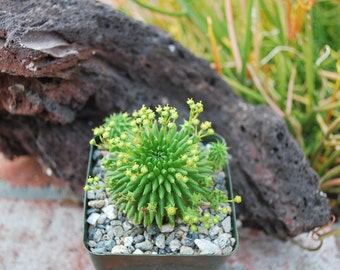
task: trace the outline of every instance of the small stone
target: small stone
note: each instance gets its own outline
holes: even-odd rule
[[[194,247],[195,243],[194,244],[194,239],[190,237],[184,237],[186,238],[182,239],[181,243],[185,246],[192,247]]]
[[[143,229],[139,226],[137,227],[132,227],[130,231],[129,230],[129,235],[134,237],[142,233]],[[142,242],[144,240],[143,238]]]
[[[91,248],[91,252],[95,253],[96,254],[105,254],[106,253],[105,248],[106,247],[96,248],[98,247],[94,248]]]
[[[98,149],[96,149],[93,153],[92,157],[94,161],[95,160],[100,159],[102,156],[102,151]]]
[[[215,244],[209,241],[210,240],[202,239],[197,239],[194,241],[196,245],[197,245],[201,252],[199,253],[202,254],[213,254],[217,255],[217,254],[221,253],[221,251],[219,247]]]
[[[224,255],[228,255],[233,251],[233,247],[229,246],[227,247],[222,250],[222,254]]]
[[[139,249],[143,251],[148,251],[152,250],[153,246],[153,243],[151,241],[147,240],[144,241],[139,243],[136,243],[135,245],[136,249]]]
[[[188,232],[189,230],[189,226],[185,225],[181,225],[179,228],[180,230],[184,232]]]
[[[101,208],[105,205],[105,200],[92,200],[88,202],[88,206],[90,207]]]
[[[192,248],[187,246],[181,246],[180,250],[180,254],[185,255],[190,255],[194,254],[194,252]]]
[[[91,248],[95,247],[97,244],[94,240],[89,240],[88,242],[88,246]]]
[[[153,224],[152,225],[147,227],[146,232],[150,235],[152,236],[157,234],[159,230],[157,226],[158,225]]]
[[[212,226],[209,230],[209,236],[212,237],[219,234],[220,233],[222,233],[222,229],[217,225]]]
[[[120,226],[124,223],[120,220],[112,220],[110,223],[110,224],[112,227],[119,226]]]
[[[221,225],[222,223],[222,227],[224,231],[224,232],[229,233],[231,230],[231,218],[232,217],[228,216],[222,221]]]
[[[115,236],[114,235],[113,227],[108,225],[104,228],[106,229],[106,235],[109,236],[107,237],[111,239]]]
[[[113,220],[117,218],[117,208],[113,205],[108,205],[104,207],[103,206],[102,210],[106,215],[109,219]]]
[[[164,234],[160,234],[156,237],[155,242],[156,246],[161,249],[164,249],[165,247],[165,236]]]
[[[138,255],[144,254],[142,250],[138,249],[137,249],[131,254]]]
[[[165,244],[168,245],[169,245],[171,241],[175,239],[175,232],[174,232],[170,233],[170,234],[166,239]]]
[[[128,247],[131,246],[132,246],[133,242],[133,237],[132,236],[128,236],[124,238],[124,246]]]
[[[113,240],[106,240],[108,241],[104,241],[105,248],[107,251],[111,251],[116,244],[117,243]]]
[[[166,233],[173,232],[174,228],[174,227],[169,224],[164,224],[161,228],[161,230],[159,230],[163,233]]]
[[[104,224],[104,223],[106,219],[107,218],[105,213],[102,213],[97,221],[98,224]]]
[[[231,246],[234,246],[236,242],[236,240],[233,236],[232,238],[231,236],[230,241]]]
[[[97,190],[96,192],[95,199],[100,200],[104,200],[106,197],[105,191],[103,190]]]
[[[133,254],[133,253],[135,250],[134,246],[128,246],[127,249],[128,247],[129,254]]]
[[[100,216],[100,214],[98,213],[93,213],[87,218],[87,222],[90,224],[95,226],[96,225],[98,220]]]
[[[133,227],[131,223],[127,221],[123,222],[122,226],[123,224],[123,227],[124,231],[128,231]]]
[[[96,230],[95,235],[94,233],[93,239],[95,242],[99,242],[100,241],[102,237],[102,233],[101,230],[97,229],[99,230]]]
[[[198,226],[198,233],[200,234],[209,235],[208,230],[204,227],[201,225],[202,226]]]
[[[95,198],[95,191],[93,190],[88,190],[87,193],[87,199],[90,200],[94,200]]]
[[[177,239],[172,240],[169,244],[169,247],[172,252],[175,252],[180,249],[181,245],[180,241]]]
[[[139,243],[145,240],[145,237],[142,235],[138,235],[134,237],[134,241],[135,243]]]
[[[221,249],[223,249],[227,247],[228,246],[230,246],[230,241],[231,235],[228,233],[225,233],[221,234],[218,238],[218,244]]]
[[[113,248],[111,251],[112,254],[129,254],[129,252],[127,248],[128,247],[126,247],[122,245],[118,245],[114,247]]]
[[[113,232],[114,236],[118,238],[122,236],[124,234],[124,230],[123,230],[122,226],[117,226],[113,227]]]

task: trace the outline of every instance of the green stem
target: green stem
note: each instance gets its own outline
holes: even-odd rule
[[[252,17],[251,15],[254,1],[252,0],[250,0],[247,6],[247,10],[246,17],[247,21],[246,25],[245,42],[243,48],[243,52],[241,57],[242,61],[242,66],[241,75],[242,81],[244,81],[246,76],[247,60],[249,55],[251,44],[251,33]]]
[[[132,1],[144,8],[148,9],[155,12],[166,15],[175,16],[184,16],[188,14],[188,13],[187,9],[184,9],[184,11],[178,12],[173,12],[159,9],[159,8],[146,4],[141,1],[137,0],[130,0]]]
[[[314,99],[314,83],[315,79],[314,74],[314,69],[313,62],[314,64],[313,49],[313,34],[311,18],[311,14],[307,14],[306,19],[306,39],[304,49],[304,55],[306,75],[305,80],[306,78],[306,87],[307,89],[309,102],[307,108],[307,112],[311,112],[315,104]]]
[[[320,175],[324,175],[325,173],[335,161],[339,156],[340,158],[340,150],[336,150],[338,151],[333,152],[328,158],[326,162],[322,165],[318,171],[319,176]]]

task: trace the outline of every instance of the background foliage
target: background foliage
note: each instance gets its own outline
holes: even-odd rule
[[[167,1],[155,0],[129,0],[102,0],[134,18],[162,28],[197,55],[206,59],[234,90],[248,102],[255,104],[263,103],[269,105],[280,117],[284,118],[291,132],[303,150],[310,163],[319,175],[321,188],[332,198],[333,207],[340,202],[340,55],[340,0],[285,0],[281,1],[261,0],[218,0],[214,1],[198,0],[171,0]]]

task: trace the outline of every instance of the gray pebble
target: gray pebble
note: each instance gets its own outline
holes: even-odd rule
[[[152,225],[147,227],[146,232],[150,235],[152,236],[157,234],[159,231],[159,230],[156,224],[152,224]]]
[[[102,234],[101,230],[96,230],[96,231],[93,237],[93,240],[98,243],[101,239],[102,238]]]
[[[175,252],[179,250],[181,246],[181,244],[179,240],[177,239],[172,240],[169,244],[169,247],[172,252]]]
[[[125,232],[126,231],[130,231],[128,230],[132,229],[133,226],[130,222],[126,221],[125,222],[124,221],[122,225]]]
[[[105,194],[104,190],[96,190],[96,192],[95,199],[100,200],[104,200],[106,198],[106,194]]]
[[[209,236],[212,237],[219,234],[223,233],[222,229],[217,225],[212,226],[209,230]]]
[[[131,246],[132,246],[133,242],[134,241],[132,236],[128,236],[124,238],[124,246],[128,247]]]
[[[138,235],[134,237],[134,241],[135,243],[139,243],[145,240],[145,237],[142,235]]]
[[[209,235],[209,233],[207,229],[203,227],[205,226],[201,225],[199,226],[198,227],[198,233],[200,234]]]
[[[87,192],[87,196],[88,200],[94,200],[95,198],[95,191],[93,190],[88,190]]]
[[[104,241],[105,247],[105,248],[107,251],[111,251],[116,244],[117,243],[113,240],[106,240],[108,241]]]
[[[104,213],[102,213],[98,219],[97,222],[99,224],[104,224],[104,223],[106,219],[106,214]]]
[[[153,243],[151,241],[147,240],[144,241],[139,243],[137,243],[135,244],[135,248],[138,249],[139,249],[143,251],[149,251],[153,249]]]
[[[156,246],[161,249],[164,249],[165,247],[165,236],[164,234],[160,234],[156,237],[155,242]]]
[[[225,233],[221,234],[218,238],[218,244],[221,249],[223,249],[227,247],[228,246],[230,246],[230,241],[231,235],[227,233]]]
[[[194,239],[189,237],[184,237],[186,238],[183,238],[181,242],[184,246],[193,247],[194,247],[195,243],[194,244]]]
[[[123,230],[122,226],[116,226],[114,227],[113,228],[113,233],[115,237],[119,238],[124,234],[124,230]]]
[[[170,233],[169,235],[166,239],[165,244],[168,245],[169,245],[171,241],[175,239],[175,232]]]
[[[228,255],[229,254],[233,251],[233,247],[229,246],[227,247],[222,250],[222,254],[224,255]]]
[[[91,248],[91,252],[95,253],[96,254],[105,254],[106,252],[105,247],[97,248],[98,247],[94,248]]]
[[[169,224],[165,224],[161,227],[160,231],[163,233],[168,233],[173,231],[174,229],[174,227]]]

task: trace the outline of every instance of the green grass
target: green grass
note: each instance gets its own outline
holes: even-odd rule
[[[340,185],[340,31],[340,2],[336,0],[295,0],[276,1],[264,0],[218,0],[214,1],[196,0],[181,0],[163,1],[159,0],[141,1],[133,0],[127,1],[111,1],[114,7],[121,10],[131,16],[162,28],[197,55],[207,59],[233,89],[248,102],[255,104],[263,103],[269,105],[277,114],[285,120],[292,134],[300,145],[310,163],[319,175],[321,188],[328,194],[338,196],[332,203],[339,203]]]

